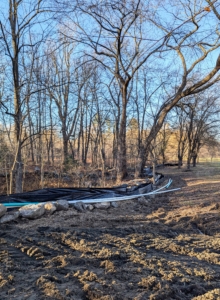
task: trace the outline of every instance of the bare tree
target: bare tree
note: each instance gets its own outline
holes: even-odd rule
[[[138,174],[143,169],[148,155],[148,149],[161,127],[168,112],[184,97],[197,93],[208,88],[219,80],[218,71],[219,71],[220,57],[207,75],[201,71],[201,66],[208,56],[219,47],[219,33],[213,29],[214,19],[210,20],[210,27],[202,30],[203,26],[207,26],[206,18],[211,18],[208,11],[204,9],[205,2],[196,1],[196,5],[189,2],[183,4],[180,0],[177,4],[170,0],[165,9],[160,2],[156,2],[154,8],[150,3],[139,0],[118,2],[119,1],[103,2],[92,0],[87,2],[77,1],[74,7],[73,19],[69,19],[64,34],[89,48],[82,50],[89,60],[95,60],[101,64],[105,70],[111,73],[117,81],[120,92],[120,116],[118,132],[118,145],[119,149],[118,172],[120,179],[124,178],[127,172],[126,165],[126,131],[128,107],[132,90],[128,90],[131,83],[140,68],[146,68],[151,72],[153,63],[155,68],[166,60],[164,68],[169,68],[164,75],[170,80],[155,80],[154,85],[155,91],[159,86],[166,95],[161,100],[153,119],[151,130],[145,139],[140,142]],[[170,79],[171,74],[176,74],[175,86]],[[71,22],[75,23],[74,34],[71,37]],[[165,20],[161,12],[163,9],[165,14],[169,14],[169,20]],[[90,30],[86,25],[90,22]],[[172,61],[176,63],[166,63]]]
[[[76,70],[77,66],[76,62],[76,58],[73,57],[74,53],[74,45],[70,45],[67,41],[60,41],[60,47],[56,51],[51,49],[47,51],[51,54],[47,54],[47,61],[44,78],[45,78],[46,86],[50,99],[53,99],[58,111],[59,120],[61,124],[61,128],[63,144],[63,150],[64,164],[66,164],[68,160],[68,151],[70,138],[73,134],[75,128],[77,124],[78,116],[80,110],[82,106],[82,98],[78,95],[80,95],[82,89],[90,75],[89,69],[87,69],[86,77],[80,78],[80,73],[78,69]]]
[[[184,109],[187,116],[188,121],[186,127],[188,148],[187,161],[187,169],[190,169],[191,160],[193,167],[195,167],[198,155],[201,148],[207,141],[213,139],[216,133],[215,130],[218,125],[219,121],[219,113],[220,111],[217,104],[218,98],[215,96],[206,94],[200,95],[201,94],[196,95],[189,100],[189,102],[184,105]]]
[[[34,3],[28,3],[22,0],[7,0],[8,10],[8,15],[1,17],[0,23],[1,41],[4,47],[5,52],[9,59],[11,70],[11,80],[13,88],[14,107],[14,111],[10,112],[6,107],[6,113],[10,114],[14,121],[15,158],[11,171],[11,178],[15,171],[15,192],[22,192],[23,165],[22,158],[22,128],[24,120],[24,116],[22,111],[22,107],[24,104],[24,99],[22,95],[22,90],[26,82],[26,78],[22,78],[21,74],[20,63],[22,57],[30,46],[33,46],[28,38],[28,36],[38,17],[43,10],[44,0],[35,0]],[[41,34],[40,40],[42,40],[42,36]]]
[[[178,147],[177,148],[178,168],[182,168],[181,167],[183,163],[183,158],[186,151],[187,145],[187,132],[186,128],[187,124],[187,115],[184,110],[183,108],[183,104],[180,102],[175,108],[174,113],[176,114],[174,130],[175,136],[177,143]]]
[[[211,71],[207,74],[201,71],[201,65],[212,52],[217,53],[214,51],[220,47],[220,37],[218,31],[213,30],[212,25],[209,29],[209,34],[202,37],[201,32],[201,28],[205,22],[208,12],[204,10],[204,6],[200,6],[198,10],[192,9],[190,1],[186,6],[184,3],[184,12],[189,17],[182,23],[171,30],[167,28],[167,23],[158,18],[158,20],[152,19],[153,24],[165,32],[169,37],[166,42],[166,46],[170,53],[176,53],[175,62],[178,57],[182,65],[177,65],[183,69],[176,74],[176,80],[175,85],[171,83],[172,90],[165,83],[164,88],[166,96],[155,117],[153,125],[149,133],[144,142],[144,146],[140,154],[139,175],[144,167],[148,156],[148,152],[149,147],[162,126],[168,112],[182,99],[190,95],[202,92],[212,86],[220,80],[220,75],[218,75],[220,67],[220,54],[217,59],[217,60],[211,68]],[[179,9],[183,5],[179,2]],[[180,9],[177,14],[181,15],[181,11]],[[189,52],[192,51],[191,57],[189,57]]]
[[[150,47],[146,51],[145,45],[141,45],[143,41],[142,36],[142,25],[146,8],[140,0],[133,1],[127,0],[123,2],[115,1],[106,2],[92,1],[88,3],[77,1],[77,6],[75,10],[78,22],[74,22],[78,30],[78,35],[74,35],[72,38],[83,44],[87,47],[89,46],[89,51],[85,50],[88,59],[94,60],[98,62],[107,70],[112,74],[117,81],[120,91],[121,111],[118,132],[118,145],[119,149],[118,154],[118,177],[121,179],[125,178],[127,174],[126,151],[126,136],[127,114],[127,108],[129,100],[129,86],[136,72],[154,53],[164,45],[165,37]],[[83,24],[85,14],[91,23],[92,31],[88,30]],[[136,38],[138,34],[140,37]]]
[[[212,10],[218,19],[220,20],[219,5],[218,0],[210,1],[212,0],[206,0],[206,2],[207,2],[209,6],[204,8],[206,9],[206,11],[210,12]]]

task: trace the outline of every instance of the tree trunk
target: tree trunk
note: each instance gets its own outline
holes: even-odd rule
[[[32,125],[29,106],[28,104],[28,123],[29,127],[30,143],[30,154],[29,156],[31,157],[31,161],[34,163],[35,160],[34,155],[34,146],[32,134],[35,131],[33,130],[32,132]]]
[[[156,183],[156,165],[157,161],[155,157],[153,159],[152,165],[153,169],[152,167],[153,181],[153,185],[157,184]]]
[[[191,152],[190,148],[191,148],[189,144],[189,148],[187,158],[187,170],[190,170],[191,156]]]
[[[15,193],[21,193],[22,191],[23,174],[23,165],[21,151],[21,147],[19,144],[19,147],[17,157],[17,161],[15,167]]]
[[[165,165],[166,161],[165,151],[162,151],[162,164]]]
[[[68,158],[68,139],[65,135],[64,133],[63,135],[63,154],[64,158],[63,160],[64,164],[67,162]]]
[[[118,161],[118,169],[117,178],[120,180],[122,180],[126,178],[127,174],[127,160],[126,153],[127,155],[126,146],[126,123],[127,119],[126,115],[127,101],[127,87],[124,86],[122,89],[122,104],[123,104],[121,117],[119,133],[119,142]]]
[[[70,149],[71,151],[72,159],[74,162],[75,158],[75,155],[74,148],[71,141],[69,140]]]
[[[183,160],[183,156],[179,154],[178,157],[178,169],[180,169],[182,165]]]
[[[118,147],[119,139],[118,137],[119,133],[118,124],[118,120],[116,120],[115,123],[115,130],[113,132],[113,142],[112,149],[113,163],[113,167],[116,168],[117,168],[118,151]]]
[[[192,157],[192,166],[195,167],[196,167],[197,159],[197,154],[194,154]]]
[[[15,192],[17,193],[21,193],[22,191],[23,170],[22,154],[21,147],[21,142],[22,122],[22,118],[21,105],[20,96],[19,75],[18,62],[16,58],[13,62],[14,70],[14,98],[15,118],[14,116],[15,124],[15,133],[14,137],[16,142],[17,148],[17,150],[15,154],[15,160],[16,162],[14,166],[14,170],[11,172],[15,171]]]
[[[52,164],[54,167],[54,149],[53,134],[53,124],[52,117],[53,119],[52,114],[52,107],[51,102],[52,104],[52,98],[50,98],[50,112],[49,110],[50,118],[50,137],[51,153]]]

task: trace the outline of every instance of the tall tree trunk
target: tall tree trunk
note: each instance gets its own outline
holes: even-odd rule
[[[21,108],[20,89],[19,71],[18,48],[18,43],[16,31],[17,19],[17,3],[13,3],[10,7],[10,18],[11,26],[12,40],[13,56],[12,60],[13,72],[14,96],[14,106],[15,114],[14,118],[15,124],[15,139],[17,147],[16,155],[15,160],[16,160],[15,167],[15,192],[18,193],[22,192],[23,167],[22,159],[21,146],[21,142],[22,120],[22,113]]]
[[[192,166],[195,167],[196,167],[197,159],[197,154],[194,154],[192,157]]]
[[[190,170],[191,156],[192,158],[191,153],[191,146],[189,143],[188,147],[189,147],[188,151],[187,160],[187,170]]]
[[[126,146],[126,124],[127,118],[126,114],[127,110],[127,87],[125,86],[123,86],[122,91],[122,111],[120,123],[119,136],[119,141],[118,162],[118,172],[117,176],[119,180],[122,180],[126,178],[127,174],[127,160],[126,153],[127,155]]]
[[[113,131],[113,147],[112,147],[113,165],[114,168],[117,168],[117,163],[119,147],[119,119],[120,118],[116,117],[115,122],[115,129]]]
[[[178,169],[180,169],[182,165],[183,160],[183,156],[179,154],[178,155]]]
[[[15,193],[21,193],[22,191],[23,174],[23,165],[22,158],[21,147],[19,144],[19,148],[18,150],[16,166],[15,171]]]
[[[64,160],[63,158],[64,164],[67,163],[68,159],[68,139],[65,134],[65,132],[63,132],[63,152]]]
[[[145,148],[143,144],[141,142],[140,144],[138,154],[138,162],[136,166],[135,173],[135,177],[137,178],[141,176],[145,167],[146,162],[148,157],[148,152],[145,151]]]
[[[88,163],[87,162],[87,159],[88,153],[91,137],[92,120],[92,118],[90,118],[89,122],[89,126],[88,124],[88,120],[87,111],[86,113],[86,128],[85,141],[84,160],[84,164]]]
[[[29,103],[28,105],[28,124],[29,128],[30,142],[30,154],[31,160],[34,164],[35,159],[34,156],[34,145],[33,138],[32,133],[33,135],[34,129],[32,132],[32,125],[30,112]]]
[[[22,191],[23,170],[22,154],[21,145],[22,120],[21,104],[20,97],[19,75],[18,63],[18,60],[16,57],[13,61],[13,66],[14,86],[14,99],[15,115],[14,120],[15,118],[15,139],[17,147],[18,147],[15,156],[15,160],[16,162],[14,166],[15,167],[12,171],[12,174],[14,170],[15,172],[15,192],[17,193],[21,193]],[[16,45],[15,46],[13,42],[13,47],[17,46]]]
[[[53,100],[51,96],[50,99],[50,105],[49,109],[50,125],[50,131],[49,129],[50,135],[49,140],[50,148],[51,156],[52,164],[54,167],[54,142],[53,127],[53,122],[52,107],[52,100]],[[47,158],[50,160],[50,157]],[[50,156],[50,153],[49,154]]]
[[[72,156],[72,157],[73,162],[75,158],[75,154],[73,145],[71,141],[69,139],[69,143]]]

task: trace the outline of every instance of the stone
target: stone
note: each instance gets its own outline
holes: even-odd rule
[[[86,209],[90,211],[92,211],[94,208],[95,207],[91,204],[84,204]]]
[[[4,214],[5,216],[5,214],[7,211],[7,210],[6,206],[5,206],[1,204],[0,205],[0,216],[1,218]]]
[[[51,214],[53,214],[56,210],[56,208],[55,204],[52,203],[52,202],[48,202],[44,204],[45,212]]]
[[[69,204],[67,200],[57,200],[55,204],[57,211],[66,210],[68,210],[69,206]]]
[[[111,202],[110,205],[111,203],[111,207],[117,208],[118,207],[118,203],[116,202]]]
[[[0,223],[5,223],[16,220],[20,215],[19,211],[15,211],[17,212],[11,212],[7,213],[3,216],[0,218]]]
[[[89,204],[85,204],[83,201],[82,203],[82,207],[85,211],[87,209],[87,205]]]
[[[44,214],[45,210],[44,204],[32,204],[24,206],[19,209],[20,215],[24,218],[35,219],[40,217]]]
[[[82,201],[78,201],[80,202],[73,203],[74,208],[78,211],[83,212],[85,208],[84,203]]]
[[[102,202],[94,204],[95,208],[100,209],[108,209],[110,206],[110,202]]]

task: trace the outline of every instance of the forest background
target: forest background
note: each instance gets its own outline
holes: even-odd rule
[[[0,141],[0,171],[5,183],[5,193],[22,192],[27,173],[39,173],[39,187],[45,186],[45,173],[59,177],[77,176],[79,185],[88,185],[88,180],[82,180],[84,174],[94,174],[98,170],[100,180],[93,184],[105,185],[106,175],[113,180],[123,181],[131,172],[138,178],[146,166],[175,161],[181,167],[185,161],[188,169],[196,165],[199,156],[205,158],[219,157],[219,79],[220,59],[219,0],[150,1],[134,0],[113,1],[83,0],[68,1],[48,0],[3,0],[0,5]]]

